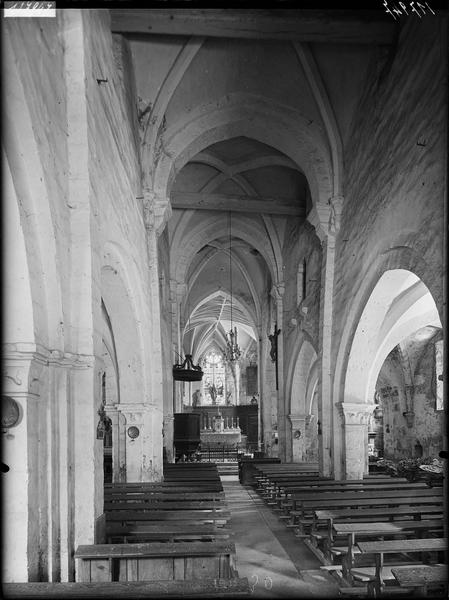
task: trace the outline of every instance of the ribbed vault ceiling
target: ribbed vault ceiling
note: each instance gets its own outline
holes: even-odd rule
[[[306,216],[309,196],[307,182],[302,172],[292,160],[271,146],[243,136],[238,136],[211,145],[192,158],[179,172],[172,187],[171,200],[174,212],[189,213],[194,224],[213,212],[222,214],[215,238],[210,240],[194,256],[189,266],[187,280],[188,297],[184,306],[185,328],[184,349],[192,349],[198,356],[212,346],[225,347],[225,333],[231,328],[231,294],[232,298],[232,324],[238,327],[240,345],[244,353],[257,337],[263,294],[268,294],[272,284],[270,269],[261,254],[242,233],[235,235],[236,225],[244,215],[260,221],[265,244],[268,248],[272,242],[263,219],[286,218]],[[190,229],[186,228],[184,240],[188,247]],[[230,270],[232,265],[232,291]]]

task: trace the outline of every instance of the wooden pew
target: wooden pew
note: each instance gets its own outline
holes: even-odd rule
[[[411,555],[409,554],[447,553],[447,538],[420,538],[418,539],[392,540],[369,542],[358,542],[357,546],[362,555],[374,555],[375,572],[368,584],[368,592],[370,596],[377,597],[381,594],[385,587],[385,580],[395,578],[391,573],[391,568],[399,565],[389,565],[389,571],[384,572],[384,556],[391,554],[397,555],[402,554]]]
[[[315,510],[353,507],[356,508],[365,507],[410,505],[423,504],[441,504],[443,496],[442,490],[429,488],[423,489],[411,490],[409,494],[406,494],[401,491],[388,490],[379,492],[370,491],[364,492],[351,492],[339,494],[309,494],[306,499],[296,498],[292,498],[293,502],[293,508],[289,511],[289,515],[292,520],[293,525],[297,518],[303,518],[307,515],[313,515]]]
[[[332,541],[332,532],[333,526],[337,523],[351,523],[359,521],[364,522],[370,521],[379,522],[378,521],[399,523],[403,520],[407,520],[413,517],[418,522],[423,519],[443,519],[443,505],[441,503],[434,505],[417,505],[387,506],[371,508],[370,507],[360,510],[357,508],[349,508],[330,510],[316,510],[314,513],[311,535],[320,535],[325,526],[328,539]],[[300,533],[304,533],[300,519],[299,527]]]
[[[51,599],[98,600],[129,600],[151,598],[221,598],[234,598],[247,597],[250,593],[250,588],[247,578],[219,579],[201,579],[200,580],[133,582],[88,582],[50,583],[44,582],[6,583],[2,585],[4,598],[9,599],[32,600],[37,598],[46,599]]]
[[[257,491],[264,499],[271,501],[279,495],[282,486],[285,480],[278,480],[276,476],[261,478],[257,478]],[[312,475],[305,474],[301,475],[296,475],[294,480],[297,485],[305,485],[312,482],[327,481],[331,481],[330,479],[324,478],[317,475]]]
[[[291,516],[292,521],[287,526],[295,531],[299,537],[308,537],[307,534],[320,533],[320,522],[323,518],[327,521],[329,538],[331,536],[332,520],[329,514],[339,514],[340,522],[343,520],[342,515],[346,515],[344,519],[349,520],[355,519],[366,521],[379,521],[382,515],[384,519],[397,518],[408,519],[414,514],[414,518],[419,519],[421,515],[440,515],[443,509],[442,496],[434,496],[410,498],[409,496],[388,498],[367,498],[355,500],[346,499],[346,502],[335,500],[316,501],[312,502],[304,501],[301,511],[296,511]]]
[[[259,473],[255,466],[260,466],[264,464],[280,464],[280,458],[257,458],[243,457],[238,460],[239,478],[239,482],[244,485],[256,485],[257,481],[253,478]]]
[[[105,492],[112,490],[125,490],[130,492],[155,491],[168,491],[172,488],[181,488],[185,491],[190,492],[199,491],[198,488],[202,490],[217,491],[223,491],[221,481],[206,481],[190,483],[180,483],[176,481],[166,481],[162,482],[120,483],[106,484],[104,485]]]
[[[165,511],[172,510],[182,511],[187,510],[212,510],[214,511],[223,509],[227,507],[227,503],[222,500],[218,502],[207,500],[180,500],[177,498],[173,500],[160,499],[154,500],[148,499],[144,502],[122,500],[121,502],[105,502],[104,509],[106,512],[115,511],[142,511],[153,510],[151,511],[161,510]]]
[[[238,576],[235,566],[235,544],[229,541],[222,542],[196,541],[192,542],[157,542],[137,544],[116,544],[82,545],[77,548],[75,556],[78,562],[78,572],[77,579],[82,582],[99,581],[144,581],[209,579],[213,578],[224,579],[231,579]]]
[[[416,566],[411,566],[395,567],[390,570],[400,586],[412,590],[417,596],[428,596],[429,589],[441,589],[447,597],[448,593],[448,565],[435,566],[435,565]]]
[[[293,498],[305,498],[309,495],[319,492],[320,494],[329,493],[340,493],[376,491],[381,492],[389,490],[395,491],[400,490],[402,491],[423,489],[427,490],[431,489],[424,483],[392,483],[391,481],[385,482],[373,483],[369,481],[361,481],[354,483],[346,482],[329,486],[322,482],[318,486],[313,482],[302,487],[288,488],[284,490],[284,494],[277,497],[276,505],[281,509],[287,509],[293,506]]]
[[[221,502],[225,501],[225,497],[224,492],[176,492],[172,489],[171,493],[159,492],[138,492],[112,491],[104,495],[104,499],[105,503],[118,502],[126,501],[127,502],[148,502],[175,499],[179,501],[205,500],[217,502]]]
[[[355,562],[355,555],[358,549],[356,545],[362,537],[364,541],[372,541],[380,539],[393,538],[400,536],[403,538],[410,537],[420,538],[427,537],[437,537],[443,535],[443,523],[441,519],[432,520],[414,521],[378,522],[366,523],[368,522],[335,523],[333,527],[334,531],[334,538],[330,543],[332,544],[325,550],[325,554],[332,562],[332,555],[338,554],[342,555],[343,576],[349,580],[351,579],[351,571]],[[346,546],[332,546],[334,540],[339,536],[346,536]]]
[[[182,495],[187,494],[205,494],[205,498],[210,497],[209,494],[225,496],[221,485],[214,484],[206,486],[176,485],[171,482],[167,482],[167,484],[162,484],[155,486],[144,488],[129,488],[117,487],[106,489],[104,491],[104,498],[112,498],[118,495],[128,494],[130,497],[144,494],[148,496],[155,494],[169,495],[172,494]]]
[[[161,510],[133,511],[111,511],[106,514],[106,525],[112,522],[126,524],[144,523],[154,521],[188,521],[192,523],[212,523],[225,525],[231,516],[229,510],[223,509],[217,510],[169,510],[165,511]]]
[[[224,527],[218,527],[212,524],[192,524],[188,522],[178,521],[172,522],[157,522],[157,524],[135,525],[124,526],[119,524],[111,523],[107,524],[106,531],[106,539],[107,543],[128,543],[158,541],[203,540],[223,540],[232,538],[234,534],[230,528]]]

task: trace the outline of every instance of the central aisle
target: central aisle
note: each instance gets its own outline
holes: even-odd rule
[[[237,477],[221,476],[225,497],[232,515],[229,524],[235,534],[235,541],[238,573],[240,577],[247,577],[251,587],[253,598],[301,598],[326,597],[334,598],[338,596],[338,586],[331,576],[320,570],[320,562],[300,539],[296,538],[292,532],[288,530],[251,487],[240,485]]]

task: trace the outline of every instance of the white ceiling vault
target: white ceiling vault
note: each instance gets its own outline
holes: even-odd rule
[[[295,221],[299,228],[314,204],[325,203],[334,195],[342,194],[343,148],[348,139],[354,105],[358,102],[370,61],[385,61],[384,49],[393,41],[394,25],[387,25],[382,11],[330,11],[332,17],[323,19],[322,10],[254,10],[128,9],[110,11],[112,33],[125,37],[135,80],[142,145],[142,167],[146,183],[158,197],[168,198],[173,212],[167,226],[170,251],[170,279],[185,291],[181,301],[181,322],[184,327],[184,352],[190,350],[199,358],[210,346],[223,348],[231,320],[230,251],[232,255],[232,319],[239,331],[239,342],[244,352],[266,331],[262,331],[262,307],[273,287],[283,282],[282,251],[287,222]]]

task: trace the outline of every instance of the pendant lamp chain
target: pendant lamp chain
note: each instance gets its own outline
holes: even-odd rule
[[[233,326],[233,297],[232,274],[232,214],[230,211],[229,216],[229,253],[230,275],[230,330],[227,335],[227,345],[225,355],[226,359],[230,362],[237,361],[241,354],[241,351],[238,345],[237,338],[237,328]]]

